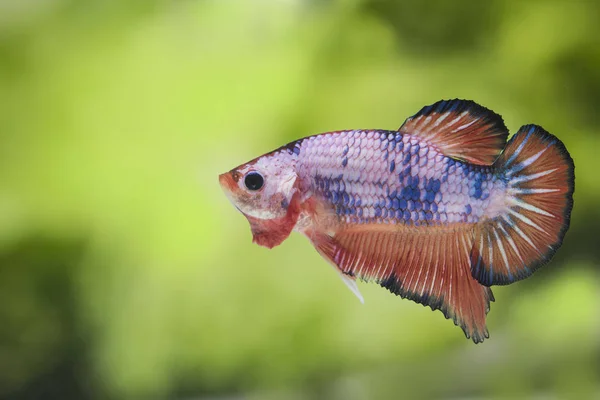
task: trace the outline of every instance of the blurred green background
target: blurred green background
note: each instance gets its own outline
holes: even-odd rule
[[[509,399],[600,398],[600,234],[598,205],[600,198],[600,1],[518,1],[271,0],[267,1],[0,0],[0,399]],[[359,284],[367,302],[362,306],[305,239],[296,234],[272,251],[253,245],[247,221],[225,200],[216,175],[292,140],[315,133],[346,128],[396,128],[410,115],[439,99],[470,98],[502,114],[512,133],[527,122],[540,124],[563,140],[576,162],[576,193],[571,228],[554,260],[532,278],[508,287],[497,287],[488,322],[491,339],[476,346],[439,313],[394,297],[376,285]]]

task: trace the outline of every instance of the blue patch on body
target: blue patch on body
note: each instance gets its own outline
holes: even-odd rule
[[[473,185],[470,189],[469,194],[472,197],[476,199],[481,199],[483,193],[482,189],[482,185],[485,178],[485,175],[480,172],[475,172],[477,173],[473,173],[472,177],[473,181]]]
[[[403,161],[403,165],[408,165],[410,163],[411,159],[411,155],[410,153],[406,153]]]
[[[410,186],[406,186],[402,188],[401,193],[401,197],[405,199],[412,199],[413,195],[413,188]]]
[[[419,201],[420,197],[420,190],[417,188],[412,188],[412,198],[415,202]]]
[[[348,205],[349,203],[349,196],[347,192],[343,192],[342,195],[342,200],[344,201],[342,201],[344,205]]]
[[[403,171],[398,174],[399,182],[401,184],[403,184],[405,178],[409,177],[410,179],[411,173],[411,166],[407,166]]]
[[[411,147],[411,153],[413,156],[417,155],[420,149],[420,146],[421,145],[417,144]]]
[[[405,210],[407,207],[408,206],[407,201],[405,198],[399,198],[398,201],[398,208],[401,209]]]
[[[332,192],[332,202],[335,204],[337,204],[339,200],[339,196],[338,192]]]
[[[425,188],[426,193],[425,196],[425,200],[430,203],[434,203],[436,195],[440,190],[441,186],[441,181],[438,179],[434,179],[432,178],[426,181]]]

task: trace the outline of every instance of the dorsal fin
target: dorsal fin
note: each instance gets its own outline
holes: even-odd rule
[[[483,107],[472,101],[455,99],[455,100],[443,100],[423,108],[413,116],[407,119],[399,129],[400,132],[416,136],[438,147],[441,152],[447,156],[479,165],[491,165],[505,146],[508,135],[508,131],[501,117],[487,108]]]

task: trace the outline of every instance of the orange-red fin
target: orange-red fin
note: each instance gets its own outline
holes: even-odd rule
[[[574,178],[574,163],[561,141],[538,126],[528,125],[523,127],[512,137],[503,153],[494,165],[506,181],[505,208],[497,217],[482,222],[476,226],[474,233],[474,243],[471,259],[473,276],[484,285],[496,285],[509,284],[529,276],[538,268],[548,262],[559,247],[569,226],[570,216],[573,204]]]
[[[463,329],[467,337],[478,343],[488,337],[485,318],[493,297],[490,289],[481,285],[471,276],[469,266],[469,254],[471,247],[471,228],[413,228],[373,224],[348,227],[332,235],[317,233],[312,235],[312,241],[319,252],[333,263],[346,275],[366,281],[375,281],[395,294],[440,311]]]
[[[443,100],[422,109],[415,115],[407,119],[399,129],[400,132],[416,136],[438,147],[441,152],[447,156],[479,165],[491,165],[505,146],[508,135],[508,131],[501,117],[490,110],[483,107],[472,101],[455,99],[455,100]]]

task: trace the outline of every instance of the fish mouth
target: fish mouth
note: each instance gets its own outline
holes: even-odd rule
[[[232,205],[240,212],[245,215],[244,213],[238,205],[239,198],[235,193],[239,191],[239,187],[236,178],[240,179],[239,178],[239,174],[234,171],[230,171],[219,175],[219,182],[222,189],[227,198]]]
[[[230,171],[219,175],[219,182],[222,188],[225,192],[231,192],[235,191],[238,186],[236,181],[233,176],[233,173]]]
[[[237,184],[234,180],[230,171],[219,175],[219,182],[222,189],[229,202],[235,206],[239,210],[236,204],[234,193],[237,188]]]

